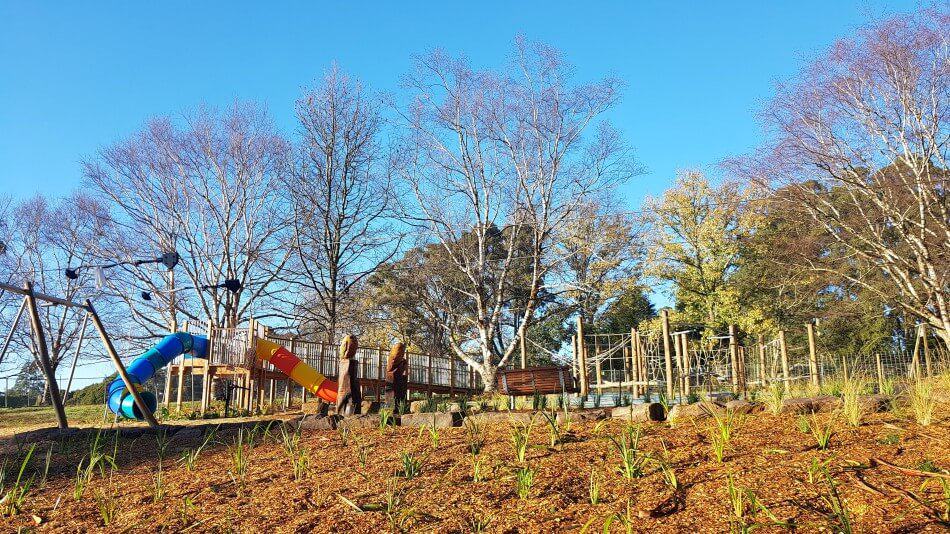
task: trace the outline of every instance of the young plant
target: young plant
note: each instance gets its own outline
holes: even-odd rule
[[[300,481],[305,478],[308,472],[310,461],[309,453],[308,449],[300,445],[300,434],[299,430],[291,432],[288,431],[285,426],[281,426],[281,439],[284,450],[291,462],[294,480]]]
[[[434,450],[438,448],[439,444],[439,430],[435,424],[424,426],[429,435],[431,448]]]
[[[604,480],[602,472],[595,467],[591,469],[589,480],[589,500],[592,505],[597,505],[600,501]]]
[[[726,449],[731,441],[736,425],[736,417],[733,411],[729,411],[722,415],[713,411],[714,425],[710,430],[711,449],[717,461],[721,463],[724,458]]]
[[[541,413],[548,427],[549,432],[550,446],[553,448],[563,444],[564,435],[569,422],[562,426],[557,419],[557,413],[553,412],[543,411]]]
[[[379,410],[379,427],[380,431],[385,431],[394,424],[394,418],[393,411],[387,408],[383,408]]]
[[[608,438],[613,444],[620,458],[620,463],[617,470],[624,478],[631,479],[640,478],[643,474],[647,457],[640,454],[639,447],[639,443],[642,436],[640,427],[627,424],[621,432],[620,437],[609,435]]]
[[[522,466],[515,471],[516,486],[518,497],[523,500],[528,498],[534,481],[537,470],[527,466]]]
[[[827,483],[828,489],[828,495],[822,495],[822,498],[831,510],[830,518],[833,522],[831,526],[833,532],[837,532],[843,534],[851,534],[852,532],[850,513],[846,503],[838,491],[837,486],[826,466],[823,466],[821,470]]]
[[[866,390],[868,385],[867,381],[860,377],[852,377],[845,380],[842,386],[841,392],[842,406],[842,412],[846,420],[850,426],[857,427],[861,425],[863,419],[864,411],[861,402],[861,396]]]
[[[746,533],[751,532],[753,528],[753,522],[750,516],[752,511],[752,504],[749,498],[749,492],[737,486],[731,473],[727,477],[727,490],[730,506],[730,522],[733,526],[733,532]]]
[[[249,458],[253,448],[253,440],[249,437],[245,436],[243,428],[239,428],[237,437],[233,445],[228,447],[229,453],[230,466],[229,473],[234,484],[243,489],[244,484],[250,463]]]
[[[923,379],[918,379],[912,383],[908,389],[908,396],[909,406],[917,423],[923,426],[929,426],[933,419],[936,403],[935,388],[933,382]]]
[[[344,424],[339,424],[337,427],[337,432],[342,446],[347,446],[349,441],[350,431],[348,427]]]
[[[80,500],[83,496],[86,488],[98,469],[100,475],[104,475],[106,466],[112,469],[116,469],[115,458],[115,448],[112,455],[102,452],[101,432],[97,432],[96,436],[90,445],[90,453],[78,463],[73,495],[75,500]]]
[[[830,417],[823,425],[818,418],[817,415],[813,414],[811,422],[811,431],[812,435],[815,440],[817,445],[820,450],[827,450],[832,436],[833,436],[833,430],[834,420]]]
[[[473,455],[478,455],[485,443],[485,437],[481,427],[472,419],[466,419],[465,428],[466,428],[467,444],[469,453]]]
[[[811,434],[811,424],[809,419],[806,415],[802,414],[797,417],[797,427],[799,431],[803,434]]]
[[[784,386],[774,382],[769,385],[769,389],[764,398],[764,401],[768,411],[775,415],[779,415],[783,407],[785,396]]]
[[[20,511],[31,486],[33,481],[33,476],[28,480],[24,480],[23,476],[27,466],[35,450],[35,443],[28,451],[21,463],[16,479],[8,490],[5,483],[6,474],[5,464],[0,470],[0,496],[0,516],[11,516],[16,515]]]
[[[354,442],[356,443],[356,447],[357,459],[361,467],[365,468],[367,463],[369,450],[369,445],[362,440],[357,437],[354,437]]]
[[[484,458],[479,454],[470,454],[470,458],[472,466],[472,476],[473,482],[481,482],[484,478]]]
[[[405,491],[399,485],[397,479],[390,479],[387,485],[387,489],[384,495],[385,500],[384,505],[384,511],[389,522],[392,532],[408,532],[413,513],[413,510],[405,506]]]
[[[513,421],[510,436],[512,444],[517,460],[521,463],[525,463],[526,454],[530,441],[530,437],[533,424],[533,418],[526,423],[521,423]]]
[[[214,438],[215,433],[214,429],[206,434],[201,444],[196,449],[186,449],[181,456],[180,461],[185,467],[188,472],[193,472],[196,466],[199,457],[204,450]]]
[[[407,479],[412,479],[420,474],[422,464],[420,459],[416,457],[410,452],[403,452],[401,455],[402,469],[397,474]]]

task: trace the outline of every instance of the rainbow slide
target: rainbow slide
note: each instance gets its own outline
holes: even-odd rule
[[[292,380],[316,396],[330,403],[336,403],[338,388],[336,382],[328,379],[323,375],[301,360],[287,349],[272,342],[262,339],[257,339],[256,357],[268,362],[285,374]]]
[[[126,369],[131,381],[150,411],[154,412],[157,406],[157,400],[154,394],[143,389],[142,385],[160,369],[168,364],[178,356],[187,354],[197,358],[204,358],[207,354],[208,341],[206,337],[182,332],[176,332],[165,337],[153,347],[135,359]],[[337,395],[337,384],[312,368],[286,349],[270,341],[257,340],[256,356],[270,363],[296,383],[327,402],[335,403]],[[107,388],[107,405],[112,412],[129,419],[143,420],[143,416],[121,378],[117,377]]]

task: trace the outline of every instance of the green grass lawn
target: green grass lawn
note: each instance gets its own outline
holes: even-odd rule
[[[48,406],[31,407],[0,409],[0,436],[8,435],[25,430],[56,425],[56,416],[52,407]],[[98,424],[104,421],[103,414],[104,406],[100,404],[89,405],[67,406],[66,411],[68,421],[71,426],[86,426]],[[110,422],[112,416],[108,414]]]

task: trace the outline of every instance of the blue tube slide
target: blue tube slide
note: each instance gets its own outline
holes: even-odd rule
[[[154,394],[143,389],[142,385],[160,369],[168,364],[177,356],[190,353],[193,357],[204,358],[207,352],[208,341],[206,337],[182,332],[176,332],[165,337],[154,346],[134,360],[126,369],[131,381],[150,411],[154,412],[157,406],[157,400]],[[134,399],[126,387],[121,377],[117,377],[107,388],[107,405],[112,412],[129,419],[143,420],[144,416],[135,404]]]

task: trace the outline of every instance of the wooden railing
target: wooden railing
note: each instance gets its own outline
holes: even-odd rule
[[[442,388],[477,391],[481,389],[481,380],[461,359],[451,356],[424,354],[410,351],[406,353],[409,363],[409,387],[417,389],[432,388]],[[226,329],[191,323],[184,327],[191,333],[208,336],[209,342],[207,364],[211,366],[262,367],[268,370],[277,370],[268,363],[257,361],[249,351],[251,337],[247,328]],[[323,375],[334,379],[338,374],[338,347],[317,341],[274,335],[265,328],[259,327],[254,330],[258,337],[272,341],[286,348]],[[360,347],[355,357],[360,362],[360,378],[370,380],[384,380],[389,351],[387,347]],[[179,357],[174,363],[180,364],[183,358]]]

